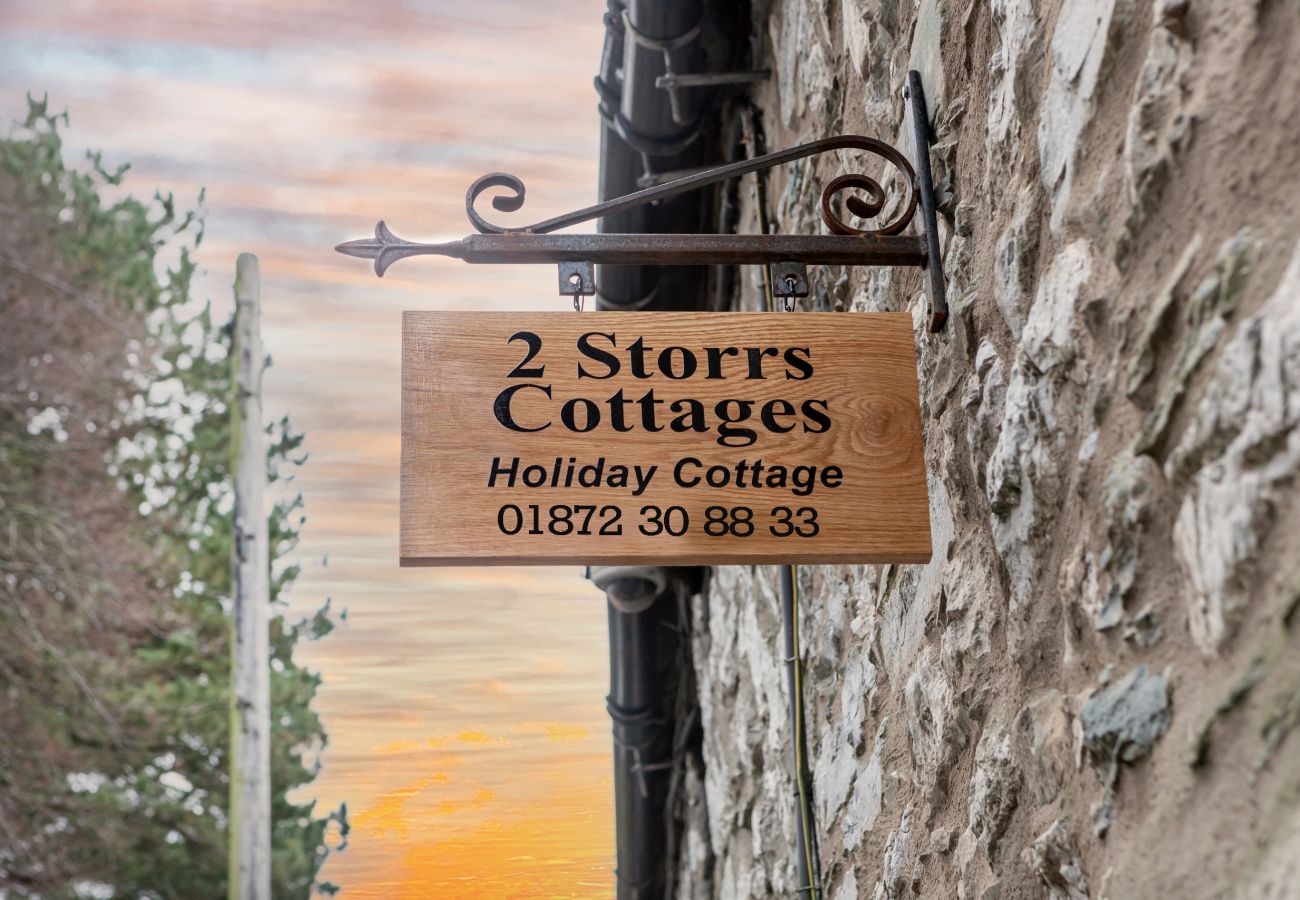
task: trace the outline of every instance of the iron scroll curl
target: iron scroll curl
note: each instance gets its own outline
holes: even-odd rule
[[[526,194],[524,182],[514,174],[499,172],[486,174],[473,182],[466,194],[466,212],[471,223],[482,234],[544,234],[603,217],[622,210],[662,200],[729,179],[835,150],[859,150],[879,156],[891,164],[903,176],[908,200],[891,220],[875,228],[861,229],[848,224],[837,214],[834,202],[836,195],[845,190],[862,191],[866,198],[849,195],[843,204],[851,214],[864,219],[876,218],[884,211],[889,196],[879,181],[865,174],[852,173],[839,176],[828,183],[822,191],[820,208],[822,219],[834,235],[886,236],[899,234],[911,221],[917,208],[918,190],[915,171],[906,156],[888,144],[863,135],[841,135],[811,142],[694,174],[526,226],[511,227],[496,225],[483,218],[476,208],[478,198],[492,188],[504,188],[507,192],[491,197],[492,208],[505,213],[522,209]]]

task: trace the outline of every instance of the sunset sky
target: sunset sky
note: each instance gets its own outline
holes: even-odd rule
[[[338,241],[367,236],[380,217],[402,238],[445,241],[469,232],[462,201],[469,182],[489,170],[513,171],[528,184],[528,203],[516,218],[530,222],[595,201],[598,123],[592,80],[599,62],[604,2],[497,0],[226,2],[0,0],[0,115],[6,123],[25,114],[24,93],[49,93],[52,108],[69,110],[69,162],[88,148],[103,149],[107,166],[132,163],[126,187],[143,196],[170,190],[184,209],[206,188],[206,229],[196,295],[228,311],[236,253],[254,251],[262,264],[265,343],[275,362],[266,380],[270,413],[289,413],[312,457],[297,479],[309,516],[297,557],[304,571],[290,599],[296,613],[310,613],[328,596],[349,612],[347,624],[302,655],[325,679],[317,704],[331,739],[313,793],[326,808],[347,800],[353,824],[351,847],[330,859],[324,873],[353,898],[604,897],[612,893],[613,843],[604,602],[576,569],[399,569],[397,564],[400,314],[403,309],[563,309],[549,267],[476,267],[430,257],[402,263],[380,282],[366,264],[332,252]]]

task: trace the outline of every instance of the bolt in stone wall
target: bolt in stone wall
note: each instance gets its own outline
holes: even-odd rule
[[[774,73],[754,94],[769,148],[855,131],[905,146],[901,89],[909,67],[922,72],[938,141],[932,149],[952,318],[944,335],[924,333],[924,287],[917,271],[817,268],[808,309],[914,311],[936,551],[929,566],[811,567],[800,570],[809,731],[825,898],[1300,898],[1300,465],[1300,64],[1300,7],[1289,0],[969,0],[774,0],[754,5],[754,64]],[[676,869],[679,898],[793,896],[795,833],[775,569],[720,568],[694,612],[693,639],[703,734],[702,768],[683,773],[689,819]],[[882,162],[843,153],[774,172],[769,195],[782,232],[824,232],[816,210],[822,184],[859,166],[883,175]],[[762,293],[751,271],[735,306],[757,309]],[[744,230],[757,230],[751,185],[743,185]]]

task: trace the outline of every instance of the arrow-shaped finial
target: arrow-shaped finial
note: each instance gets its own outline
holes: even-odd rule
[[[441,244],[422,244],[398,238],[381,219],[376,225],[374,237],[350,241],[336,245],[336,251],[357,258],[374,260],[374,268],[377,276],[382,277],[392,264],[401,259],[417,255],[443,255],[453,257],[463,257],[464,252],[460,242]]]
[[[388,229],[384,221],[380,220],[376,225],[374,237],[344,242],[335,247],[336,251],[354,257],[374,260],[374,268],[377,276],[382,277],[387,269],[397,258],[391,252],[403,246],[410,246],[412,243],[399,238]]]

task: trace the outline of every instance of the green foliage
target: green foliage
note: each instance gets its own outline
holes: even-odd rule
[[[7,739],[0,727],[0,762],[43,751],[51,762],[12,776],[42,801],[6,850],[0,833],[0,895],[71,896],[74,880],[110,885],[117,896],[172,898],[219,897],[226,892],[226,811],[228,786],[232,472],[227,398],[231,392],[230,328],[216,325],[210,307],[192,308],[191,285],[203,227],[195,212],[178,215],[172,196],[156,194],[150,204],[117,194],[128,167],[108,172],[95,154],[86,172],[65,168],[58,126],[66,117],[29,98],[29,115],[13,135],[0,140],[0,200],[24,211],[23,242],[47,250],[60,274],[34,273],[121,330],[70,341],[82,357],[126,359],[125,375],[107,366],[84,408],[95,407],[102,453],[78,470],[49,446],[50,436],[23,427],[29,397],[58,390],[34,380],[27,395],[0,393],[0,513],[6,526],[49,532],[41,562],[53,572],[36,580],[16,552],[0,557],[0,644],[53,602],[67,602],[74,615],[37,620],[53,651],[0,660],[0,692],[15,698],[9,713],[26,728]],[[298,575],[298,566],[273,562],[272,678],[273,894],[277,899],[334,893],[336,886],[316,883],[330,829],[346,840],[346,809],[318,817],[311,802],[295,803],[288,796],[314,779],[326,735],[311,705],[321,678],[293,661],[294,646],[326,635],[333,626],[328,604],[304,623],[286,623],[280,598]],[[75,531],[79,498],[102,494],[123,531],[110,542],[134,558],[107,563],[59,536]],[[305,460],[301,437],[283,420],[269,426],[268,475],[283,484]],[[301,495],[277,504],[269,520],[273,560],[293,551],[303,519]],[[102,606],[115,596],[124,616],[139,615],[139,627],[104,626],[119,610]],[[42,703],[30,702],[27,681],[55,684]],[[71,390],[64,427],[78,434],[76,389]],[[92,690],[56,689],[61,680],[90,683]],[[60,830],[58,842],[41,838],[52,817]],[[49,466],[64,459],[62,481],[50,479]],[[25,738],[47,742],[44,748],[12,746]],[[103,714],[84,709],[91,695]],[[68,470],[83,484],[66,487]]]

